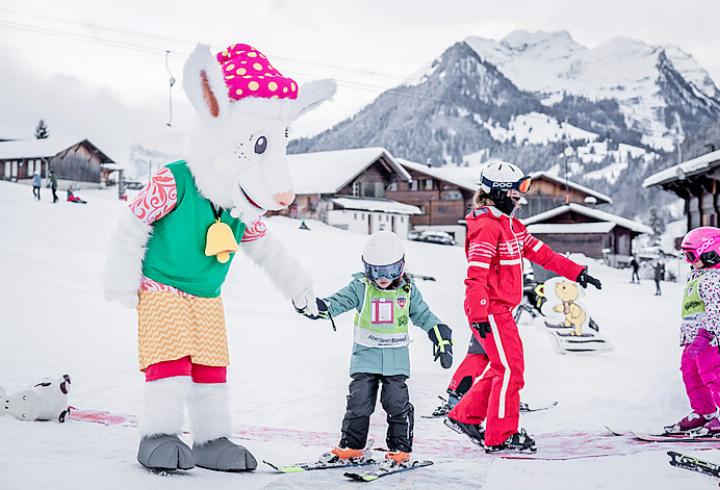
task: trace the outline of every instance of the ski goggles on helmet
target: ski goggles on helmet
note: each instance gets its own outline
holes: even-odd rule
[[[528,176],[523,177],[515,182],[499,182],[493,181],[483,176],[481,182],[483,184],[493,190],[515,190],[523,194],[528,192],[531,186],[532,178]]]
[[[692,264],[699,260],[707,267],[711,267],[720,264],[720,256],[717,252],[713,251],[705,252],[699,255],[693,250],[683,250],[684,257],[688,263]]]
[[[687,262],[692,264],[692,263],[696,262],[697,258],[697,257],[696,253],[692,250],[684,250],[683,253],[684,257]]]
[[[374,265],[364,262],[365,272],[366,277],[372,281],[376,281],[382,278],[393,281],[401,277],[404,270],[404,257],[402,259],[392,264],[386,265]]]

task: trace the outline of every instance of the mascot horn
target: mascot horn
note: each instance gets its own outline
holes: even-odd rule
[[[105,276],[105,297],[138,310],[139,365],[146,377],[143,413],[139,425],[141,437],[137,460],[149,469],[169,471],[197,466],[220,471],[242,471],[256,469],[256,460],[247,449],[230,441],[231,424],[225,371],[229,361],[221,288],[235,253],[240,250],[267,272],[275,285],[299,307],[317,308],[311,279],[260,221],[264,211],[284,209],[295,199],[286,156],[288,126],[299,116],[334,95],[335,83],[329,80],[315,81],[299,87],[293,79],[283,76],[261,52],[246,44],[235,44],[213,57],[208,46],[198,45],[184,66],[184,90],[199,116],[198,127],[190,137],[186,159],[165,165],[130,205],[113,238]],[[186,400],[191,423],[192,449],[178,438],[182,430],[184,404]]]

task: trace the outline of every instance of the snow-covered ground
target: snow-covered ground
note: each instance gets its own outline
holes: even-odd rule
[[[0,182],[0,382],[9,392],[24,387],[40,377],[70,373],[73,379],[72,406],[127,414],[139,414],[143,378],[136,368],[135,312],[102,300],[101,276],[110,233],[123,204],[110,191],[80,191],[89,204],[50,203],[46,191],[42,203],[33,200],[29,186]],[[523,416],[521,422],[543,447],[542,434],[557,431],[601,430],[604,425],[648,431],[682,416],[688,408],[678,371],[677,322],[681,286],[665,283],[664,297],[653,296],[654,287],[648,282],[638,286],[629,283],[629,273],[592,264],[592,271],[606,284],[602,292],[591,291],[585,299],[604,334],[615,346],[615,352],[596,356],[566,356],[555,354],[541,322],[521,324],[527,359],[526,386],[521,395],[528,403],[559,400],[558,408]],[[336,443],[344,406],[352,340],[351,313],[337,319],[338,332],[333,332],[328,322],[313,322],[298,316],[265,276],[241,254],[236,259],[224,289],[232,362],[229,373],[235,428],[256,434],[276,428],[287,429],[287,436],[252,438],[243,441],[259,458],[288,463],[312,458]],[[569,488],[701,488],[705,477],[669,467],[663,447],[649,447],[639,454],[567,461],[528,461],[491,458],[443,426],[441,421],[420,418],[438,405],[436,395],[443,393],[450,374],[432,361],[431,344],[423,332],[417,328],[411,349],[413,376],[408,383],[416,410],[416,456],[435,459],[435,466],[381,480],[372,485],[411,488]],[[262,465],[253,474],[225,474],[199,470],[164,478],[149,473],[135,462],[137,435],[132,427],[109,427],[73,421],[63,424],[20,421],[0,416],[0,489],[112,488],[309,488],[350,486],[336,470],[278,476]],[[273,217],[268,224],[315,275],[319,295],[330,294],[345,284],[360,265],[359,256],[365,237],[311,222],[312,231],[299,231],[297,221]],[[418,283],[429,304],[444,321],[454,327],[457,362],[462,358],[469,338],[462,307],[465,264],[462,248],[407,242],[407,258],[410,271],[438,279]],[[422,440],[439,440],[468,449],[462,459],[444,456]],[[379,406],[370,433],[380,445],[384,443],[384,414]],[[720,461],[720,452],[693,452]]]

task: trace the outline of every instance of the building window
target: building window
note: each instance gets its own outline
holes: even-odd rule
[[[460,191],[456,190],[446,190],[441,193],[441,197],[439,197],[443,200],[460,200],[462,199],[462,195]]]
[[[403,223],[404,223],[405,216],[404,218],[404,216],[400,216],[400,222]]]
[[[433,188],[433,183],[432,179],[426,179],[424,185],[425,190],[432,190]]]
[[[361,195],[362,187],[362,183],[359,181],[357,181],[353,183],[352,188],[352,195],[356,197],[362,196]]]
[[[418,189],[418,182],[417,180],[413,180],[410,185],[410,190],[413,191],[417,191]]]
[[[398,189],[398,183],[396,182],[391,182],[388,187],[388,191],[397,191]]]
[[[354,220],[357,220],[357,213],[352,213],[354,214],[353,217]]]

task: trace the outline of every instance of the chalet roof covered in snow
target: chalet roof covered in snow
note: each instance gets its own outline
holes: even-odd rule
[[[288,155],[288,163],[296,194],[333,194],[337,192],[374,163],[379,160],[391,170],[398,174],[400,178],[409,182],[412,180],[408,173],[386,149],[379,147],[364,148],[318,152]]]
[[[332,199],[332,202],[342,208],[347,209],[369,211],[374,211],[409,215],[422,214],[422,212],[418,207],[401,203],[393,200],[381,199],[361,199],[350,197],[339,197]]]
[[[591,208],[574,203],[569,203],[522,220],[526,226],[542,223],[547,220],[569,212],[574,212],[588,217],[600,222],[609,222],[631,230],[631,231],[642,234],[652,234],[653,230],[648,226],[642,224],[626,218],[596,209]],[[579,224],[572,224],[568,223],[568,225],[575,226]],[[586,223],[578,223],[583,225]]]
[[[610,204],[613,202],[611,197],[609,196],[582,185],[568,180],[567,185],[571,188],[594,197],[601,202]],[[544,171],[531,172],[530,175],[533,179],[539,179],[543,178],[565,186],[566,180],[560,177]]]
[[[81,140],[74,140],[63,138],[49,137],[44,139],[32,139],[0,142],[0,160],[7,160],[22,159],[26,158],[31,159],[43,157],[52,157],[64,150],[80,142]]]
[[[439,180],[445,181],[472,192],[475,192],[479,187],[478,183],[482,167],[477,166],[463,167],[453,166],[435,167],[398,158],[397,161],[404,167],[424,174]]]
[[[647,187],[664,184],[674,181],[683,180],[687,177],[703,172],[715,167],[720,166],[720,150],[716,150],[663,170],[648,177],[643,182],[643,186]]]
[[[81,145],[94,154],[98,156],[101,164],[115,163],[113,159],[106,154],[88,139],[72,139],[65,137],[51,137],[41,139],[32,139],[0,142],[0,160],[13,160],[43,158],[51,158],[75,147]]]
[[[544,223],[534,224],[527,226],[528,231],[533,234],[602,234],[607,233],[615,227],[617,223],[609,222],[593,222],[591,223]]]

